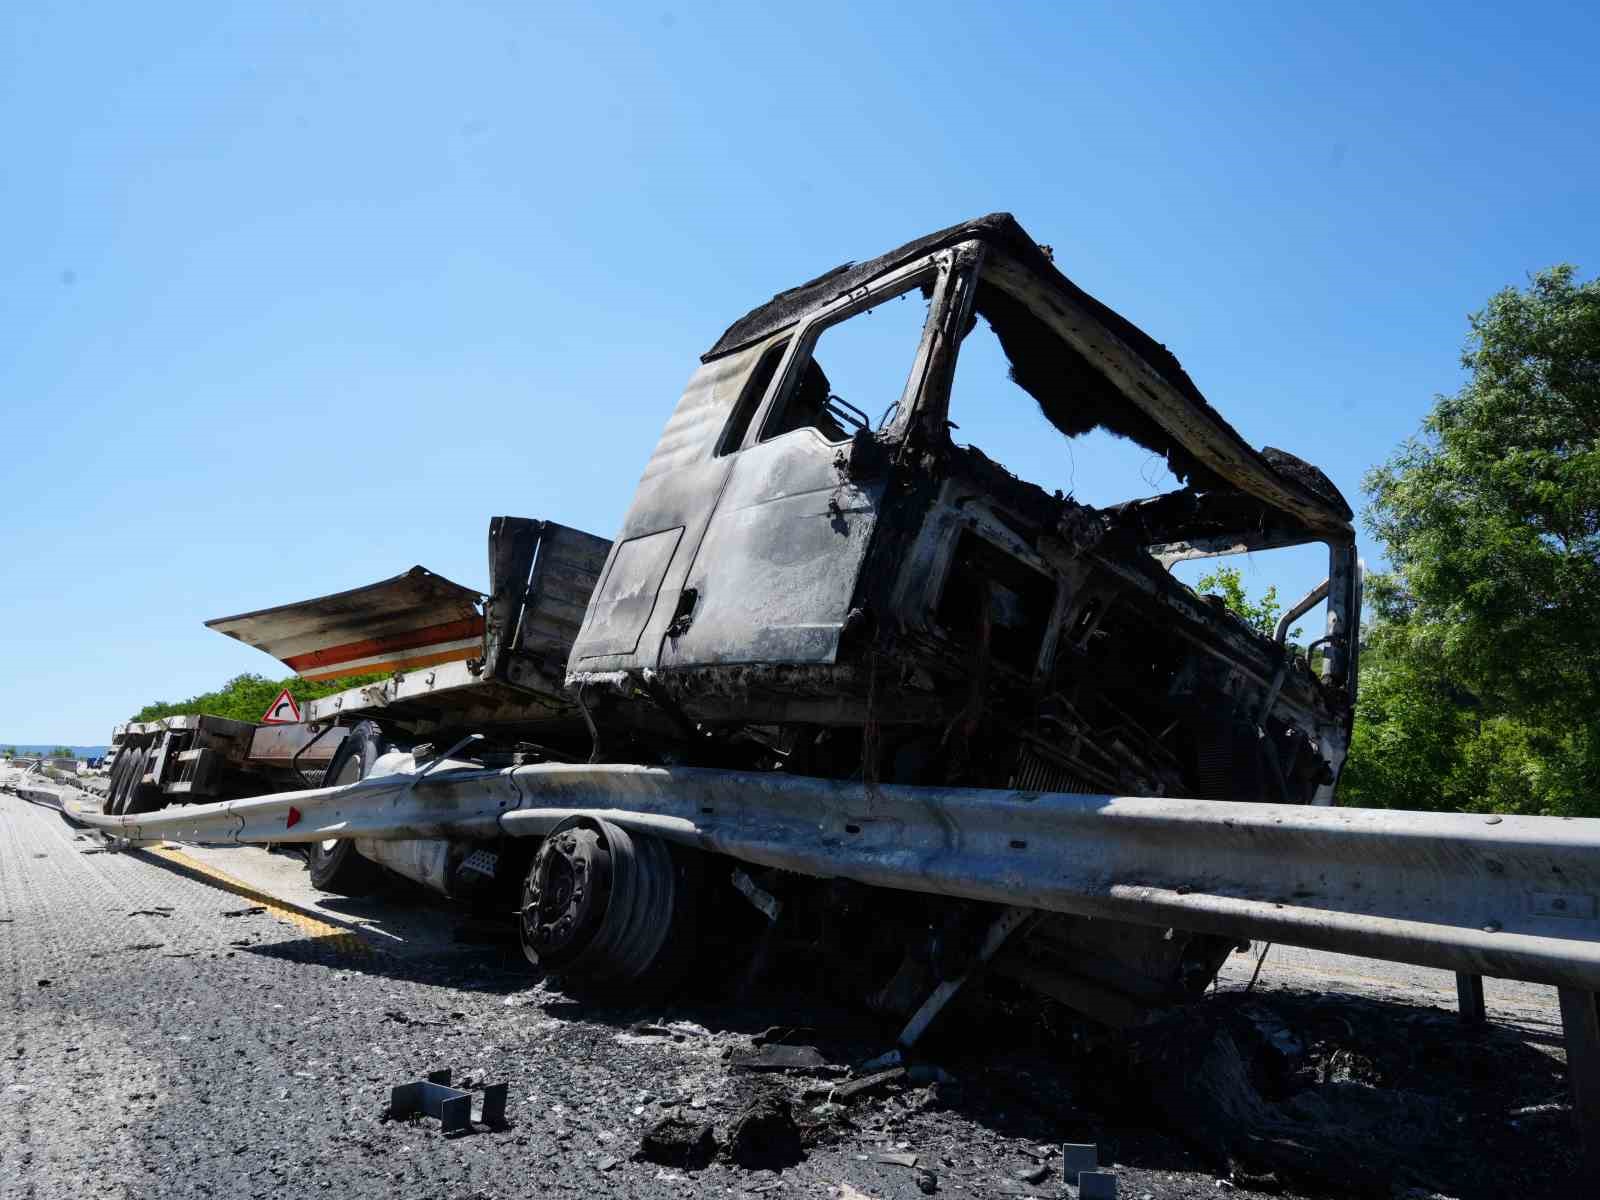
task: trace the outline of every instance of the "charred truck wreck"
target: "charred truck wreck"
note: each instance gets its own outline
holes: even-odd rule
[[[1349,507],[1321,471],[1278,449],[1252,450],[1206,401],[1166,348],[1073,285],[1009,215],[997,214],[943,231],[783,293],[734,323],[702,359],[650,459],[571,652],[566,681],[597,731],[596,761],[646,761],[746,767],[868,781],[1329,804],[1347,748],[1355,686],[1360,580]],[[1162,455],[1183,489],[1098,510],[1021,480],[957,437],[949,405],[963,345],[980,320],[993,329],[1016,382],[1066,438],[1101,427]],[[1119,1023],[1150,1003],[1203,989],[1231,946],[1221,939],[1048,917],[994,964],[1085,1010]],[[1266,638],[1168,573],[1175,560],[1304,544],[1326,544],[1329,580]],[[891,394],[837,395],[827,354],[834,333],[907,296],[927,301],[921,336],[890,369]],[[948,976],[975,944],[987,917],[906,897],[926,944],[897,966],[899,1005],[919,993],[915,975]],[[1283,637],[1289,622],[1327,596],[1320,674]],[[889,946],[916,940],[903,928]]]
[[[1349,507],[1320,471],[1279,450],[1252,451],[1204,399],[1166,349],[1071,284],[1008,215],[996,215],[934,235],[781,294],[735,323],[703,358],[647,466],[569,659],[567,679],[603,738],[653,754],[888,781],[1330,803],[1350,724],[1359,585]],[[1099,511],[1030,484],[952,436],[950,389],[964,341],[981,319],[993,329],[1019,383],[1066,438],[1101,427],[1162,455],[1185,489]],[[1321,679],[1282,643],[1263,638],[1167,573],[1177,559],[1309,543],[1329,546],[1329,621]],[[907,347],[904,389],[889,397],[835,395],[822,359],[831,332],[911,292],[928,299],[920,344]],[[674,719],[655,740],[625,711],[643,703]],[[886,410],[875,427],[860,404]]]
[[[612,544],[553,524],[499,518],[490,534],[491,587],[477,689],[521,697],[517,717],[394,694],[343,741],[328,782],[363,777],[386,747],[483,731],[479,763],[568,761],[724,768],[893,784],[1331,804],[1348,743],[1356,681],[1361,578],[1348,505],[1321,472],[1282,450],[1254,450],[1212,409],[1169,351],[1069,281],[1009,215],[997,214],[945,230],[780,294],[734,323],[702,358],[645,469],[620,533]],[[1000,945],[988,967],[1111,1024],[1133,1024],[1161,1005],[1203,991],[1232,945],[1227,938],[1035,912],[994,933],[1009,909],[762,868],[577,818],[542,839],[453,844],[440,851],[438,874],[465,890],[469,864],[518,892],[525,948],[572,985],[639,984],[682,961],[670,948],[721,937],[748,917],[772,939],[841,948],[879,1008],[903,1014]],[[1020,479],[964,439],[951,399],[964,353],[981,342],[1065,439],[1104,429],[1161,456],[1181,488],[1099,509]],[[1266,637],[1169,573],[1178,560],[1313,543],[1328,548],[1327,578]],[[853,354],[849,332],[892,311],[918,319],[894,356]],[[1327,622],[1313,658],[1285,640],[1289,624],[1326,599]],[[572,595],[550,600],[568,543]],[[359,847],[390,864],[416,842]]]

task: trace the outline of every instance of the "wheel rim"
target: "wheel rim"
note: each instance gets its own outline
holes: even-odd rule
[[[578,815],[563,821],[545,838],[525,883],[521,920],[522,941],[526,956],[538,965],[598,982],[629,982],[643,975],[662,952],[672,927],[675,909],[680,903],[672,856],[664,841],[645,835],[635,836],[607,821]]]

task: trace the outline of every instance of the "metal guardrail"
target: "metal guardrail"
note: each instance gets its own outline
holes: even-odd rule
[[[907,890],[1271,941],[1600,992],[1600,820],[1431,813],[967,789],[877,786],[775,774],[623,765],[537,765],[494,771],[445,764],[424,779],[408,774],[371,777],[356,784],[122,817],[79,816],[84,822],[133,841],[302,842],[338,837],[388,838],[538,836],[575,811],[599,815],[626,828],[759,864]]]
[[[52,778],[39,763],[26,768],[0,768],[0,792],[11,792],[26,800],[59,808],[63,808],[63,796],[66,786],[53,782]]]

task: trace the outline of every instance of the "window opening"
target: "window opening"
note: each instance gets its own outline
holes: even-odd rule
[[[1200,594],[1218,597],[1216,602],[1239,612],[1245,622],[1270,638],[1277,619],[1327,576],[1329,561],[1328,550],[1321,542],[1302,545],[1173,562],[1170,572]],[[1291,624],[1286,641],[1304,649],[1325,633],[1327,608],[1325,599]]]
[[[797,368],[787,396],[778,403],[763,429],[763,442],[802,428],[814,428],[828,441],[845,441],[860,430],[885,427],[897,415],[928,317],[930,284],[911,283],[908,288],[824,328],[814,341],[803,367]],[[874,425],[872,413],[881,413]]]
[[[736,452],[742,444],[752,419],[765,396],[790,342],[785,338],[767,349],[760,358],[748,377],[724,433],[717,446],[716,455],[721,456]]]

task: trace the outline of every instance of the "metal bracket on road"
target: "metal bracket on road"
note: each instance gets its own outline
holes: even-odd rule
[[[451,1070],[446,1069],[430,1073],[424,1081],[397,1086],[392,1089],[389,1116],[395,1118],[418,1114],[440,1119],[442,1131],[446,1133],[465,1131],[471,1126],[472,1092],[450,1087]],[[504,1126],[508,1084],[501,1083],[483,1087],[481,1123],[494,1127]]]

